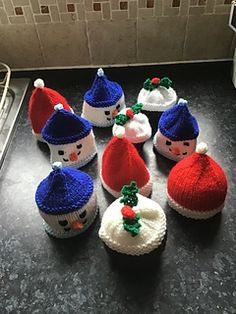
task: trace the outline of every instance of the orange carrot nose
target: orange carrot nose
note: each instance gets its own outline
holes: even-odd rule
[[[178,147],[176,147],[172,148],[172,150],[173,154],[177,155],[180,154],[180,151]]]
[[[113,110],[112,115],[113,117],[117,115],[118,114],[118,110],[114,109],[116,110]]]
[[[78,157],[76,153],[74,152],[70,154],[69,157],[70,161],[77,161],[78,159]]]
[[[79,221],[75,221],[69,226],[74,230],[80,230],[84,227],[83,226]]]

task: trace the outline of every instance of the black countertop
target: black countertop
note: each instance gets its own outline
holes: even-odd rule
[[[227,174],[229,187],[226,205],[222,213],[206,221],[192,221],[184,218],[169,208],[166,202],[166,180],[173,163],[160,156],[154,156],[151,139],[145,144],[141,153],[153,175],[154,186],[151,198],[161,204],[167,216],[168,232],[165,248],[157,265],[151,269],[147,267],[133,271],[121,268],[112,264],[97,234],[103,212],[114,199],[103,190],[98,178],[99,166],[102,153],[111,135],[111,128],[103,129],[94,128],[98,149],[98,157],[82,169],[93,177],[96,186],[100,213],[92,226],[84,235],[65,240],[55,239],[46,234],[34,200],[34,196],[37,185],[50,172],[49,153],[46,145],[35,143],[27,117],[27,106],[32,87],[28,93],[18,123],[16,131],[0,175],[0,280],[0,313],[129,313],[218,313],[225,314],[236,313],[236,266],[236,219],[235,215],[236,199],[236,93],[231,80],[231,63],[206,64],[110,69],[105,72],[109,78],[120,82],[124,89],[127,105],[133,105],[145,78],[166,75],[171,77],[178,96],[188,99],[191,112],[197,117],[200,128],[199,139],[208,143],[209,153],[223,168]],[[44,78],[46,86],[56,89],[66,97],[76,113],[80,113],[84,93],[89,87],[97,70],[71,70],[69,71],[45,71],[21,73],[15,73],[15,77],[28,76],[33,80],[38,77]],[[154,133],[157,128],[158,116],[150,115]]]

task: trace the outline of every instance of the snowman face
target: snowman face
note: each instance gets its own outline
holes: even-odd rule
[[[98,108],[92,107],[84,101],[83,107],[83,111],[82,115],[84,118],[89,120],[93,125],[102,126],[110,126],[114,124],[115,120],[115,115],[119,113],[125,106],[124,94],[114,105],[107,107],[102,107]]]
[[[94,218],[96,213],[96,197],[94,192],[88,203],[80,209],[76,211],[72,212],[68,214],[57,215],[53,215],[47,214],[41,211],[40,212],[41,216],[54,232],[61,235],[68,236],[72,235],[76,233],[80,233],[90,225]]]
[[[190,155],[195,151],[196,145],[196,139],[180,141],[173,141],[168,138],[165,136],[158,130],[158,131],[155,137],[155,141],[154,144],[159,152],[168,158],[172,160],[178,161]]]
[[[77,141],[77,142],[61,145],[50,145],[51,155],[51,162],[60,161],[61,161],[63,165],[75,165],[79,163],[88,157],[96,151],[94,136],[92,132],[90,132],[89,135],[82,139]]]

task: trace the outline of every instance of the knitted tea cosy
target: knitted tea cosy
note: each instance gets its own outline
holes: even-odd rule
[[[123,109],[120,113],[116,115],[115,119],[115,123],[113,127],[113,135],[120,129],[122,128],[126,138],[132,143],[140,143],[144,142],[151,137],[152,130],[148,119],[147,116],[140,112],[143,105],[141,104],[136,104],[131,107],[132,108],[127,108]]]
[[[145,82],[144,81],[143,87],[139,93],[138,98],[138,103],[142,103],[144,106],[143,105],[143,110],[150,111],[155,111],[162,112],[171,107],[175,104],[177,100],[177,96],[176,93],[172,87],[172,82],[168,77],[158,78],[156,77],[151,80],[149,77]]]
[[[73,111],[68,104],[65,98],[53,89],[48,88],[44,86],[44,81],[41,79],[37,79],[34,83],[35,89],[34,89],[30,98],[28,112],[32,128],[32,132],[38,141],[43,141],[41,134],[42,129],[51,115],[54,111],[54,106],[59,103],[61,103],[64,109],[73,112]]]
[[[121,133],[116,133],[106,147],[102,157],[101,171],[100,175],[102,184],[107,191],[117,198],[121,195],[120,192],[123,185],[128,184],[133,180],[136,181],[140,194],[147,196],[152,192],[152,186],[151,175],[145,164],[143,160],[139,155],[138,152],[132,143]]]
[[[51,155],[50,158],[51,162],[60,161],[65,165],[69,165],[78,168],[83,166],[93,159],[96,154],[96,147],[95,140],[91,124],[86,120],[80,117],[73,113],[64,110],[61,104],[55,105],[55,111],[49,119],[46,124],[42,131],[42,136],[44,140],[48,143],[50,150]]]
[[[96,202],[96,197],[92,180],[90,176],[83,172],[69,167],[62,167],[62,162],[55,162],[52,166],[53,170],[39,185],[37,188],[35,198],[40,214],[44,220],[44,225],[47,232],[56,237],[65,238],[73,236],[83,232],[91,225],[96,216],[97,211]]]
[[[184,216],[195,219],[206,219],[211,217],[218,213],[223,208],[227,192],[227,181],[225,173],[219,165],[209,156],[206,153],[208,149],[206,143],[201,143],[197,145],[197,149],[195,153],[176,164],[172,169],[168,177],[167,188],[168,203],[171,207]]]
[[[90,90],[87,91],[84,97],[83,107],[82,112],[82,116],[91,122],[94,126],[103,127],[108,127],[113,125],[115,120],[115,116],[119,111],[125,107],[124,93],[121,87],[118,83],[108,80],[102,68],[98,69],[97,74]]]
[[[166,219],[165,214],[160,205],[150,199],[138,194],[138,189],[135,182],[131,182],[129,186],[124,186],[122,189],[123,196],[114,201],[107,209],[104,214],[101,222],[101,226],[99,230],[99,236],[109,248],[120,253],[131,255],[141,255],[149,253],[160,246],[164,238],[166,231]]]
[[[157,151],[164,156],[174,161],[178,161],[190,155],[195,151],[197,139],[199,132],[198,124],[196,118],[192,116],[188,109],[187,105],[187,101],[183,99],[179,99],[178,104],[171,108],[165,111],[160,118],[158,126],[158,130],[154,137],[154,146]]]

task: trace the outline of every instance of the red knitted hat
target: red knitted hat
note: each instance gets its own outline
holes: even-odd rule
[[[139,189],[139,193],[145,196],[150,195],[152,189],[152,185],[150,173],[145,164],[143,160],[139,155],[136,149],[132,143],[121,134],[117,133],[111,140],[105,149],[104,153],[102,157],[101,174],[100,174],[102,183],[105,189],[115,197],[120,197],[121,188],[125,185],[129,184],[131,181],[135,181]]]
[[[195,219],[206,219],[213,216],[223,208],[227,192],[227,181],[225,173],[219,165],[209,156],[206,153],[208,149],[205,143],[198,144],[196,152],[176,164],[172,169],[168,177],[167,186],[168,201],[169,205],[181,214],[187,217]]]
[[[51,115],[54,111],[54,106],[60,103],[63,105],[64,109],[73,112],[69,105],[64,97],[54,90],[46,87],[44,87],[44,81],[38,78],[34,83],[35,89],[34,89],[30,98],[28,111],[33,133],[37,136],[38,134],[38,139],[40,140],[41,131],[47,121]]]

